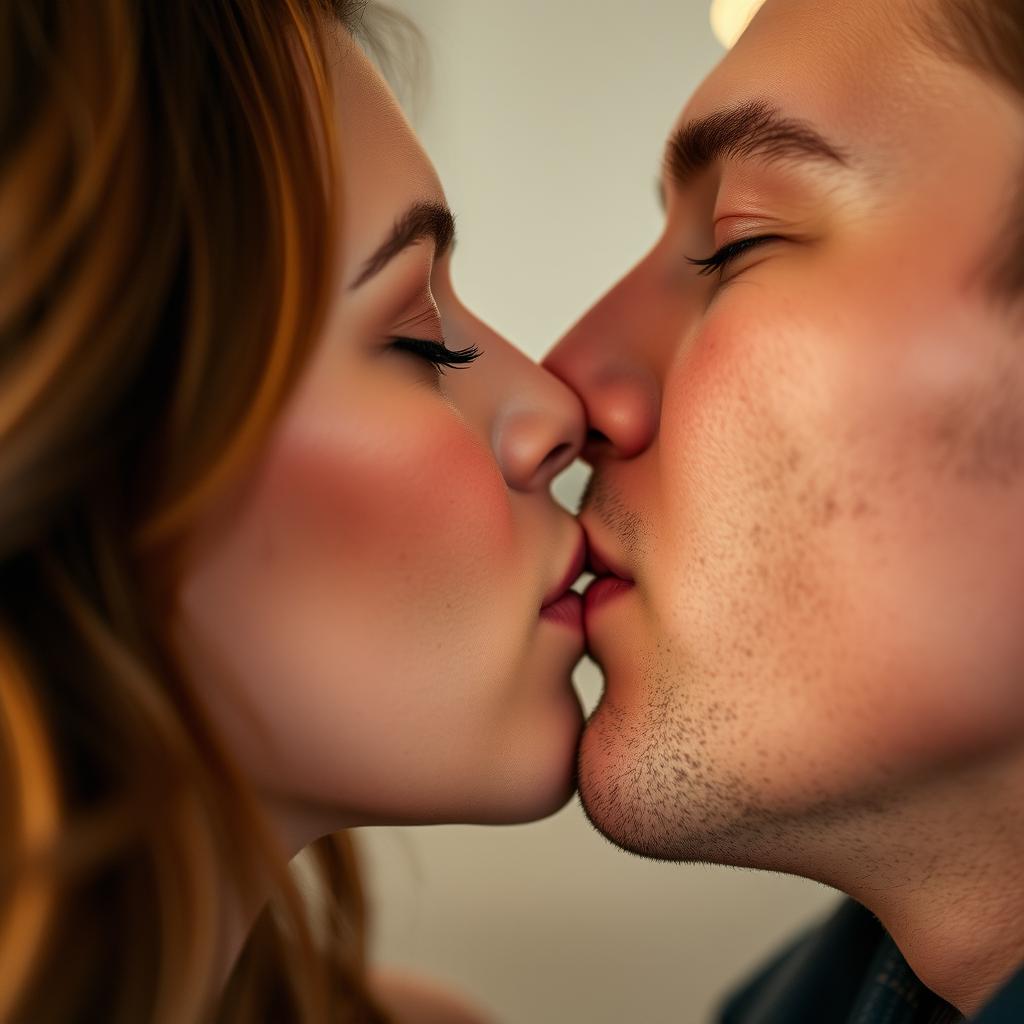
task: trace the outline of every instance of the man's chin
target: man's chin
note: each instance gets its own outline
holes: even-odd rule
[[[615,700],[616,687],[610,687],[588,720],[579,746],[577,772],[580,800],[589,822],[609,841],[627,851],[649,859],[726,864],[750,867],[770,867],[774,865],[760,863],[753,850],[766,835],[749,835],[748,806],[739,798],[745,787],[737,780],[713,782],[710,778],[706,750],[698,754],[699,744],[687,743],[669,719],[635,704],[627,706]],[[672,744],[681,740],[687,745],[682,757],[673,756]]]
[[[605,838],[626,851],[654,859],[666,859],[666,851],[651,833],[649,817],[646,811],[650,802],[641,795],[644,766],[635,760],[623,738],[626,732],[625,712],[609,699],[607,691],[589,719],[580,742],[577,771],[580,800],[588,820]]]
[[[686,744],[690,756],[671,757],[671,740],[681,738],[677,728],[660,729],[639,711],[625,711],[606,696],[588,720],[579,748],[577,772],[580,798],[586,816],[598,832],[621,849],[652,860],[725,865],[797,874],[835,885],[827,874],[808,872],[808,864],[824,864],[823,837],[827,838],[844,808],[817,804],[806,797],[787,802],[755,789],[744,776],[720,776],[706,751],[697,755],[698,746]]]

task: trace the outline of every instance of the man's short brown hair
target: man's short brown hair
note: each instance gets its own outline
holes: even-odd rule
[[[936,0],[931,0],[926,16],[928,42],[943,54],[982,73],[1004,88],[1008,87],[1020,99],[1024,113],[1024,0]],[[992,268],[988,275],[995,294],[1017,305],[1024,302],[1024,154],[1022,154],[1019,191],[1007,208],[1007,223],[1000,227]]]

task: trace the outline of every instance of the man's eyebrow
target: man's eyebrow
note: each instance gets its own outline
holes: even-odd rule
[[[769,160],[799,158],[828,161],[846,166],[848,162],[842,151],[828,141],[807,122],[783,116],[777,108],[764,101],[755,101],[716,112],[685,124],[671,137],[665,151],[664,166],[671,180],[680,188],[685,187],[701,172],[720,159],[732,157],[759,157]]]
[[[435,244],[435,259],[443,256],[452,246],[455,236],[454,218],[449,208],[443,204],[434,202],[415,202],[396,220],[387,238],[365,262],[350,288],[355,290],[377,274],[402,251],[425,238],[432,238]]]

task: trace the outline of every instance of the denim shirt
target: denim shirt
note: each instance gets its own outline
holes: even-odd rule
[[[895,945],[876,918],[854,901],[846,900],[831,918],[789,946],[725,1003],[716,1020],[721,1024],[955,1024],[965,1019],[918,980]],[[1024,973],[1022,969],[969,1024],[1024,1024]]]

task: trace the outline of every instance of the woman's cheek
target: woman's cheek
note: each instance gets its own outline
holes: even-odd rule
[[[414,598],[426,611],[432,601],[450,607],[471,595],[477,600],[495,584],[495,574],[514,569],[517,547],[507,489],[491,453],[449,407],[430,394],[412,408],[408,402],[390,409],[380,402],[352,407],[347,416],[319,415],[291,425],[269,457],[262,485],[266,514],[263,528],[268,554],[325,576],[347,600],[366,610],[395,608]]]

